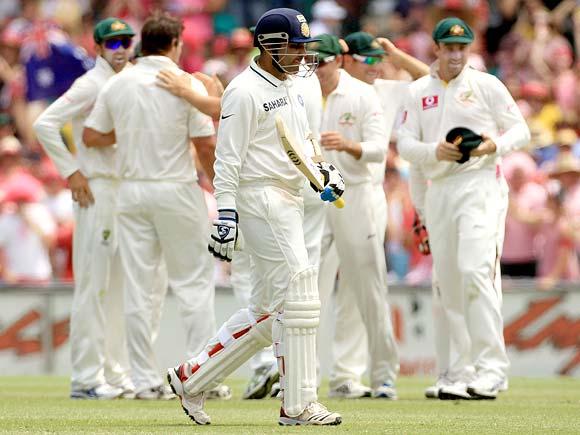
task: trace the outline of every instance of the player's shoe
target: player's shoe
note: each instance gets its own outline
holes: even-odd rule
[[[441,387],[451,384],[451,383],[445,375],[440,375],[437,380],[435,384],[426,388],[424,394],[425,392],[425,397],[429,399],[437,399],[439,398],[439,394]]]
[[[273,384],[279,381],[279,375],[277,363],[276,362],[272,364],[261,366],[255,370],[253,375],[249,382],[245,391],[243,394],[243,399],[262,399],[272,392]]]
[[[328,411],[326,407],[317,402],[311,402],[304,410],[301,414],[295,417],[291,417],[287,415],[282,406],[280,412],[279,424],[283,426],[310,425],[339,425],[342,421],[341,415],[335,412]]]
[[[143,390],[136,393],[135,399],[142,400],[171,400],[176,398],[176,396],[167,385],[159,385],[159,386]]]
[[[501,387],[504,386],[506,379],[499,379],[496,377],[489,377],[483,376],[470,383],[467,387],[467,392],[475,399],[491,400],[496,399]]]
[[[276,398],[280,399],[282,398],[282,394],[280,386],[280,382],[278,381],[273,384],[269,393],[271,398]]]
[[[76,390],[72,390],[70,394],[70,399],[81,399],[104,400],[110,400],[118,398],[122,395],[123,391],[121,388],[114,387],[107,384],[103,384],[89,389]]]
[[[499,387],[499,392],[504,392],[508,391],[509,385],[508,379],[506,378],[504,378],[500,386]]]
[[[229,386],[221,384],[214,388],[206,392],[206,400],[230,400],[233,396],[231,388]]]
[[[467,384],[464,382],[451,382],[446,385],[441,386],[439,390],[438,396],[440,400],[468,400],[473,399],[467,390]]]
[[[390,383],[383,383],[382,385],[372,391],[372,398],[382,398],[392,400],[397,400],[397,393],[394,385]]]
[[[187,378],[183,378],[179,375],[181,366],[174,368],[169,368],[167,372],[167,379],[170,387],[175,395],[177,395],[180,399],[182,408],[188,417],[197,424],[202,425],[206,425],[211,423],[211,420],[209,416],[203,409],[205,398],[205,393],[200,393],[194,396],[187,394],[184,390],[183,383]]]
[[[328,395],[331,398],[335,398],[354,399],[367,397],[371,397],[372,390],[368,387],[360,383],[351,380],[341,385],[336,388],[330,389]]]

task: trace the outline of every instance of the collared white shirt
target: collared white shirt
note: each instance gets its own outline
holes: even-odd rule
[[[100,93],[94,108],[86,122],[86,126],[103,133],[108,133],[114,129],[117,141],[117,158],[120,178],[132,180],[159,180],[185,183],[195,181],[197,177],[191,153],[190,138],[210,136],[214,134],[213,122],[209,116],[203,114],[184,100],[172,94],[156,85],[158,71],[168,69],[177,74],[185,74],[172,60],[164,56],[147,56],[137,60],[136,66],[125,70],[109,80]],[[207,95],[205,88],[201,82],[191,77],[192,88],[198,93]]]
[[[96,60],[95,67],[76,80],[69,90],[48,107],[35,121],[34,126],[38,139],[56,166],[62,177],[67,178],[79,169],[87,178],[104,177],[115,177],[115,147],[101,148],[87,148],[82,141],[82,134],[85,121],[93,107],[100,90],[109,79],[114,76],[115,72],[106,60],[99,55]],[[59,131],[68,121],[72,121],[73,136],[77,151],[76,156],[72,154],[63,141]]]
[[[496,77],[466,66],[458,76],[447,84],[438,77],[438,61],[431,66],[431,74],[421,78],[411,84],[405,107],[406,112],[404,121],[399,132],[398,148],[401,156],[411,163],[419,165],[426,178],[433,179],[457,173],[489,167],[494,168],[501,155],[524,146],[529,142],[530,134],[528,127],[509,91]],[[436,148],[439,142],[445,139],[447,132],[456,127],[466,127],[478,134],[485,134],[493,139],[497,146],[497,152],[493,154],[474,158],[463,164],[436,160]]]
[[[301,142],[307,150],[307,138],[310,132],[305,105],[305,99],[294,84],[295,79],[290,77],[282,81],[263,70],[253,59],[249,66],[228,85],[222,98],[221,118],[217,137],[214,185],[218,208],[235,208],[235,200],[239,183],[266,182],[270,181],[286,186],[293,190],[300,190],[304,183],[304,177],[289,160],[280,143],[275,124],[275,116],[279,114],[296,140]]]
[[[377,94],[372,86],[354,78],[340,68],[340,76],[337,88],[327,96],[323,112],[321,132],[330,131],[338,131],[345,139],[360,143],[362,147],[362,157],[358,159],[343,151],[323,151],[326,160],[336,165],[344,178],[346,185],[363,183],[371,180],[370,162],[380,163],[385,159],[388,143],[383,111]]]

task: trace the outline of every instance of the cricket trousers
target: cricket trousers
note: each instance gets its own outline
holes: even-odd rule
[[[443,350],[448,345],[448,359],[439,357],[440,363],[448,363],[447,376],[451,381],[468,382],[476,376],[493,376],[503,380],[506,376],[509,365],[503,337],[503,321],[501,313],[502,296],[499,263],[504,234],[505,217],[507,209],[507,184],[494,168],[487,168],[433,180],[427,191],[425,212],[436,279],[437,305],[447,320],[435,330],[437,334],[446,329],[449,337],[447,341],[442,337],[437,337],[436,342]]]
[[[214,294],[214,272],[213,261],[207,253],[207,236],[209,232],[209,222],[207,209],[201,188],[197,183],[184,183],[123,180],[119,192],[118,222],[121,259],[126,279],[125,288],[125,310],[127,326],[127,339],[133,380],[137,392],[163,385],[163,380],[154,354],[153,343],[156,314],[162,301],[153,289],[161,259],[165,260],[169,285],[178,302],[186,333],[186,348],[189,356],[197,354],[209,337],[215,333]]]

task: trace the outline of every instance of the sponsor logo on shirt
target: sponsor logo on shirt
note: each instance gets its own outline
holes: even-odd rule
[[[266,113],[274,109],[288,105],[287,97],[284,97],[264,103],[263,104],[263,109],[264,109]]]
[[[433,108],[438,107],[438,95],[432,95],[434,96],[430,96],[424,97],[422,99],[422,109],[425,110]]]

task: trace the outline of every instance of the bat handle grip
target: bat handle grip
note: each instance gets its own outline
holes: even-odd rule
[[[333,205],[338,208],[341,209],[344,207],[345,203],[344,199],[342,197],[338,199],[337,200],[332,202]]]

